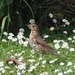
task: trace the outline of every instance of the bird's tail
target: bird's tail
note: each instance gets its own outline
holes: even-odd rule
[[[58,53],[54,50],[52,50],[51,53],[64,59],[66,57]]]

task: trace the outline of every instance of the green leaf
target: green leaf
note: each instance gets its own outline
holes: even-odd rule
[[[1,38],[2,36],[2,35],[5,25],[6,20],[8,17],[9,16],[5,16],[2,21],[1,28]]]

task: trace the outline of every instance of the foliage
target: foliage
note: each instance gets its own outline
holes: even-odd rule
[[[72,25],[72,27],[74,27],[75,19],[73,16],[75,15],[74,13],[75,11],[74,12],[75,8],[75,1],[73,0],[73,2],[70,0],[69,1],[65,0],[66,1],[62,0],[64,1],[60,0],[46,0],[42,1],[36,0],[38,1],[33,0],[27,1],[29,0],[17,0],[19,1],[11,0],[1,0],[0,3],[0,22],[1,26],[0,24],[1,32],[2,35],[3,30],[10,31],[11,31],[16,34],[17,31],[18,33],[18,29],[21,27],[25,28],[27,32],[29,30],[24,26],[27,24],[28,24],[30,19],[34,19],[37,24],[39,24],[40,27],[43,31],[45,28],[46,27],[48,29],[54,25],[57,29],[56,32],[62,29],[63,29],[65,28],[61,28],[62,22],[61,23],[62,19],[67,19]],[[52,13],[53,14],[53,18],[57,20],[57,21],[56,25],[55,22],[54,24],[51,18],[48,17],[49,13]],[[6,25],[2,25],[2,22],[5,16],[8,16],[7,21],[6,19],[4,24]],[[68,28],[67,26],[67,30],[70,31],[72,30],[72,28],[68,29]]]
[[[63,34],[58,33],[58,35],[53,34],[54,31],[51,32],[52,34],[52,36],[50,35],[45,35],[49,33],[48,31],[47,33],[44,29],[45,32],[43,36],[41,36],[45,39],[44,40],[48,41],[48,44],[55,50],[62,55],[66,57],[64,58],[62,58],[54,55],[48,54],[46,54],[41,57],[40,57],[39,53],[30,48],[29,44],[28,43],[28,39],[25,35],[24,37],[24,30],[25,29],[21,28],[16,36],[12,33],[10,33],[4,32],[3,35],[4,35],[1,41],[0,42],[1,46],[0,44],[0,74],[5,75],[10,75],[8,74],[17,75],[35,75],[33,74],[38,75],[65,75],[63,74],[70,75],[68,74],[73,75],[75,74],[75,59],[74,61],[75,55],[75,29],[73,29],[73,31],[71,35],[67,36],[69,34],[67,33],[68,34],[61,33]],[[10,62],[10,63],[7,64],[6,62],[8,58],[10,58],[13,57],[17,59],[17,60],[23,62],[19,65],[15,65],[15,64]],[[48,40],[52,38],[51,37],[53,37],[53,41],[52,39],[53,42],[49,42],[52,40]],[[61,36],[63,37],[58,37]]]

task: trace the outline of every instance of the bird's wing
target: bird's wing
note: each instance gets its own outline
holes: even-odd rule
[[[50,47],[40,36],[35,39],[36,43],[41,44],[39,45]]]

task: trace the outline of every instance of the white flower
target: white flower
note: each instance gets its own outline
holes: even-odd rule
[[[57,43],[60,43],[61,41],[62,40],[58,40]]]
[[[29,45],[28,44],[28,41],[24,41],[23,44],[25,46]]]
[[[15,58],[15,56],[10,56],[10,58]]]
[[[22,61],[23,59],[22,55],[21,57],[19,57],[18,61]]]
[[[62,62],[59,64],[62,66],[65,64]]]
[[[45,64],[46,62],[46,60],[44,60],[43,59],[42,64]]]
[[[62,47],[63,48],[69,48],[68,43],[67,42],[63,42]]]
[[[5,66],[5,69],[10,69],[9,66]]]
[[[75,29],[73,29],[73,33],[75,33]]]
[[[50,27],[50,29],[52,32],[55,28],[54,27]]]
[[[55,61],[54,60],[50,60],[49,63],[54,63]]]
[[[55,60],[50,60],[49,63],[53,63],[59,59],[53,59]]]
[[[2,67],[0,67],[0,71],[4,70],[4,68]]]
[[[64,34],[67,34],[67,31],[63,31]]]
[[[72,52],[75,51],[74,48],[70,48],[71,53]]]
[[[26,69],[26,64],[24,63],[19,64],[21,65],[15,66],[18,70],[22,70]]]
[[[70,25],[70,22],[67,21],[69,20],[63,19],[62,20],[66,25]]]
[[[14,50],[11,50],[12,53]]]
[[[12,36],[8,36],[8,39],[11,40],[14,38]]]
[[[17,75],[21,75],[21,73],[19,72],[17,72]]]
[[[54,45],[56,49],[59,49],[60,47],[61,46],[57,43]]]
[[[67,65],[67,66],[71,66],[72,64],[72,62],[68,62]]]
[[[69,21],[65,19],[62,19],[62,21],[66,23],[67,22]]]
[[[10,41],[15,42],[17,41],[17,38],[14,38]]]
[[[64,27],[66,27],[65,23],[63,26]]]
[[[2,39],[2,42],[7,42],[7,40],[6,39]]]
[[[57,40],[53,40],[54,43],[57,43],[59,41]]]
[[[41,73],[39,74],[41,75],[48,75],[48,72],[43,72]]]
[[[34,59],[30,59],[27,61],[31,62],[35,62],[35,60]]]
[[[23,40],[19,40],[19,44],[23,44]]]
[[[52,23],[57,23],[57,20],[55,19],[51,20],[54,22]]]
[[[35,67],[37,67],[40,63],[39,62],[35,64]]]
[[[73,39],[69,37],[68,40],[72,41],[71,40]]]
[[[75,64],[73,67],[75,68]]]
[[[54,71],[55,73],[59,71],[59,69],[55,69]]]
[[[34,65],[30,66],[30,69],[28,69],[28,72],[32,72],[36,67],[37,66],[32,66]]]
[[[3,33],[6,37],[8,34],[7,32],[3,32]]]
[[[14,34],[13,33],[9,33],[9,36],[14,36]]]
[[[49,13],[49,17],[52,18],[53,18],[53,14],[51,13]]]
[[[61,40],[61,42],[64,42],[64,40]]]
[[[75,40],[72,40],[72,43],[75,43]]]
[[[21,56],[23,54],[21,53],[20,53],[16,56]]]
[[[73,36],[74,41],[75,40],[75,36]]]
[[[27,71],[23,70],[21,72],[22,74],[26,72]]]
[[[20,27],[19,32],[24,32],[24,30],[25,29],[21,28]]]
[[[46,35],[45,34],[44,38],[48,38],[50,36]]]
[[[56,52],[59,54],[60,54],[60,51]]]
[[[3,68],[2,73],[5,73],[5,69],[4,70]]]
[[[60,43],[62,41],[60,40],[53,40],[54,43]]]
[[[10,73],[13,73],[15,71],[10,71]]]
[[[72,69],[70,69],[66,71],[65,70],[64,74],[71,73],[72,71]]]
[[[39,60],[39,61],[43,59],[41,56],[38,60]]]
[[[18,56],[18,53],[13,54],[16,56]]]
[[[70,22],[66,22],[65,24],[69,26],[70,24]]]
[[[34,19],[30,19],[30,21],[28,21],[32,24],[36,22],[35,21]]]
[[[17,36],[18,40],[21,40],[26,38],[23,36],[23,32],[19,32]]]
[[[44,68],[46,66],[44,65],[40,65]]]
[[[4,66],[4,62],[0,62],[0,67],[3,67]]]
[[[22,53],[25,53],[25,51],[22,51]]]
[[[56,75],[63,75],[63,73],[61,72]]]
[[[35,54],[35,50],[33,48],[31,51],[31,54]]]

